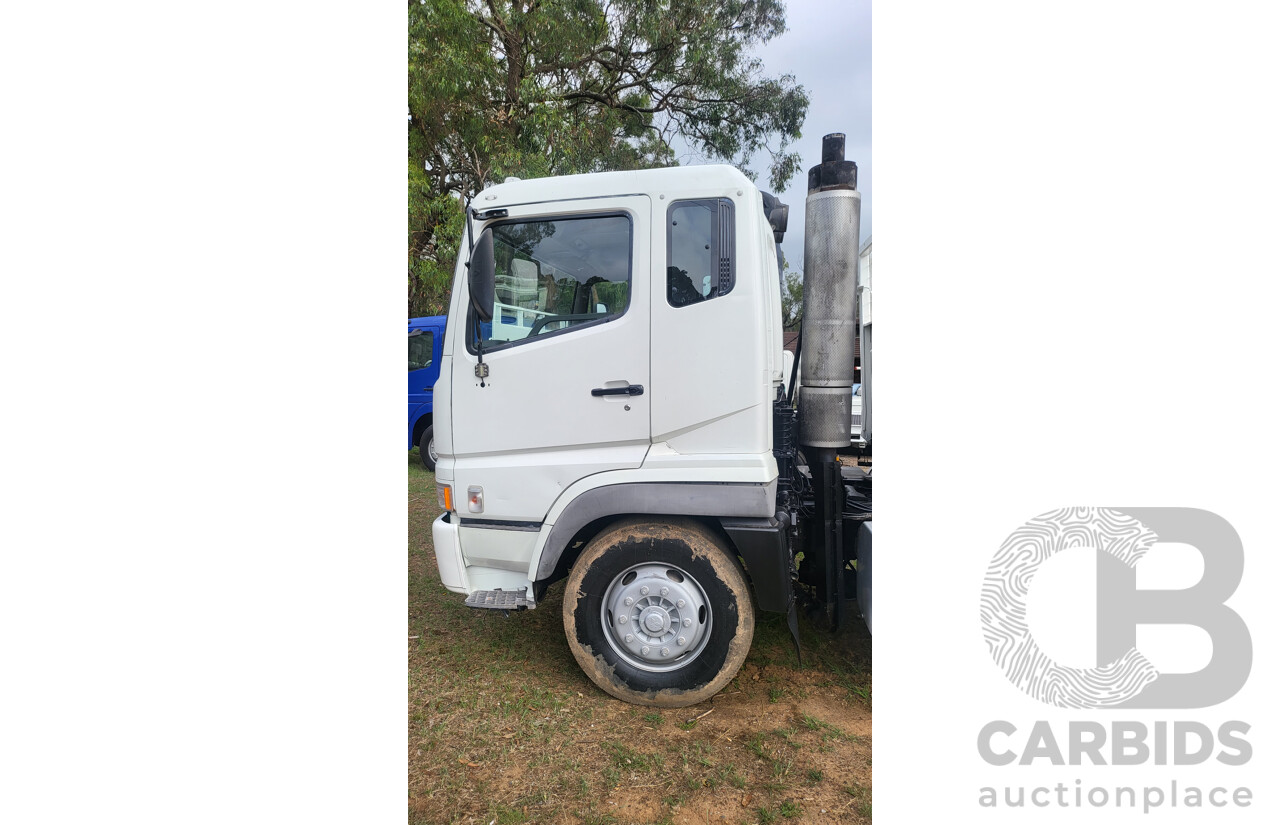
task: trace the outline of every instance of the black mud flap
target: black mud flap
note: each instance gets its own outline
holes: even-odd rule
[[[792,578],[793,565],[787,539],[789,521],[785,513],[780,511],[771,519],[722,518],[721,523],[742,559],[751,582],[760,609],[773,612],[785,612],[798,660],[802,664],[796,601]]]

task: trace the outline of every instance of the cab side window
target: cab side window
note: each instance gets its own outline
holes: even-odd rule
[[[727,199],[683,200],[672,203],[667,212],[667,294],[669,304],[674,307],[683,307],[727,294],[732,290],[736,276],[733,256],[734,240],[734,215],[732,202]]]
[[[506,222],[492,226],[495,255],[495,299],[492,320],[477,325],[486,350],[617,318],[625,312],[629,304],[631,282],[632,230],[630,218],[624,215],[601,215],[557,219]]]

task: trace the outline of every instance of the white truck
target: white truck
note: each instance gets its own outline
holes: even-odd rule
[[[806,207],[805,308],[798,393],[784,364],[778,252],[789,210],[731,166],[700,166],[515,181],[486,188],[471,203],[455,277],[435,403],[438,495],[444,511],[431,528],[441,581],[474,608],[533,610],[550,585],[567,577],[562,613],[568,645],[586,674],[604,691],[626,701],[655,706],[687,706],[707,699],[734,678],[749,651],[757,609],[786,613],[794,637],[798,605],[822,610],[835,628],[847,621],[855,598],[870,627],[871,483],[869,470],[839,464],[835,452],[850,445],[850,400],[854,378],[859,210],[855,163],[844,159],[844,135],[823,139],[823,162],[811,169]],[[869,410],[869,371],[863,366],[864,408]],[[861,436],[870,442],[869,414]]]

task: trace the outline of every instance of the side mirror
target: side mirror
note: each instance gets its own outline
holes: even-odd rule
[[[492,231],[486,228],[481,234],[472,251],[468,269],[468,285],[471,303],[480,322],[491,321],[495,297],[495,258]]]
[[[784,235],[787,230],[789,211],[789,206],[781,202],[778,198],[767,192],[761,192],[763,210],[774,235],[775,243],[782,243]]]

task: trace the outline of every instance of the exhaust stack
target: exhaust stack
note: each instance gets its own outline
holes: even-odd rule
[[[857,164],[844,158],[845,134],[835,133],[823,137],[822,162],[808,170],[804,255],[804,315],[803,319],[800,388],[800,445],[810,447],[809,461],[834,461],[835,451],[851,444],[851,397],[855,376],[856,308],[861,196],[857,189]]]

